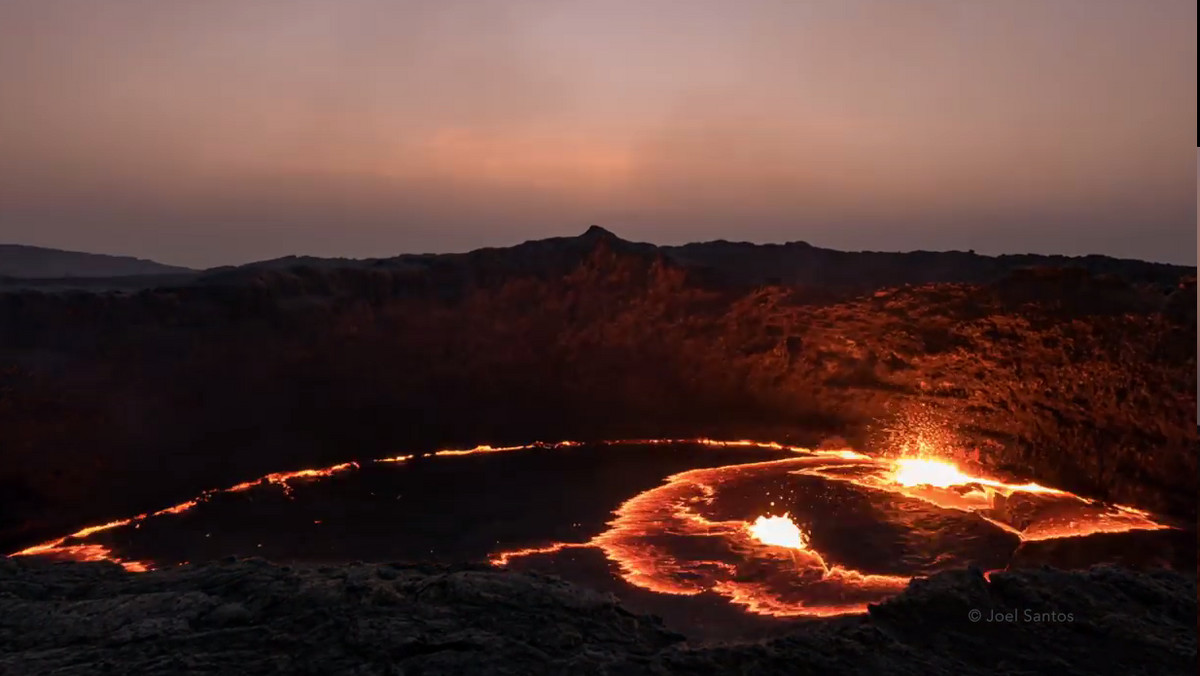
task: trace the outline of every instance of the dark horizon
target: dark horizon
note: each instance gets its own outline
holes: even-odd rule
[[[131,255],[117,251],[88,251],[50,247],[18,242],[0,242],[0,248],[11,246],[42,249],[61,253],[106,256],[117,258],[127,258],[197,271],[226,267],[233,267],[286,258],[306,258],[360,260],[385,259],[409,255],[450,255],[468,253],[483,249],[508,248],[533,241],[579,237],[586,233],[587,229],[579,229],[573,232],[493,245],[479,246],[453,251],[403,251],[361,256],[340,256],[301,252],[287,253],[275,257],[231,262],[224,262],[202,267],[189,266],[172,261]],[[586,228],[599,227],[620,239],[629,242],[667,248],[696,244],[709,244],[722,242],[730,244],[748,244],[756,246],[785,246],[795,244],[806,244],[818,249],[848,253],[874,253],[897,254],[932,253],[963,253],[995,258],[1006,256],[1064,256],[1070,258],[1084,258],[1098,256],[1121,260],[1173,266],[1196,268],[1196,263],[1182,263],[1132,258],[1116,255],[1092,253],[1070,254],[1014,251],[994,253],[969,249],[903,249],[899,250],[865,249],[853,250],[830,247],[802,239],[770,242],[741,240],[727,237],[676,243],[661,243],[628,237],[600,224],[589,224]]]

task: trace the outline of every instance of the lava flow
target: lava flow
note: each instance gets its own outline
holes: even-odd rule
[[[667,478],[664,484],[635,496],[620,506],[604,532],[584,543],[563,543],[496,553],[490,560],[500,566],[524,557],[554,554],[570,548],[597,547],[615,564],[625,582],[652,592],[681,595],[718,594],[754,613],[783,617],[836,615],[866,611],[867,604],[881,601],[905,588],[914,575],[862,570],[830,561],[813,547],[810,539],[789,515],[722,519],[711,516],[722,512],[718,499],[723,489],[764,482],[782,473],[843,482],[976,517],[1023,541],[1169,528],[1142,511],[1122,506],[1108,506],[1058,490],[1031,483],[1014,484],[968,475],[950,462],[928,458],[875,458],[852,451],[807,451],[796,448],[799,458],[685,471]]]
[[[596,445],[649,445],[678,444],[784,450],[796,457],[679,472],[619,505],[606,529],[585,542],[564,542],[495,553],[489,559],[495,566],[581,547],[600,549],[628,584],[657,593],[679,595],[715,594],[754,613],[777,616],[826,616],[857,612],[898,592],[930,566],[961,564],[961,558],[914,549],[898,558],[917,562],[911,570],[879,564],[843,548],[832,547],[830,518],[812,530],[825,513],[840,514],[827,504],[837,499],[833,488],[850,484],[859,500],[875,500],[867,512],[882,521],[884,541],[908,542],[916,531],[904,520],[910,512],[974,533],[985,531],[1016,548],[1026,541],[1167,528],[1147,513],[1130,507],[1107,505],[1034,483],[1014,484],[968,474],[952,463],[931,457],[883,458],[848,450],[811,450],[772,442],[693,440],[634,440],[601,442]],[[16,552],[13,556],[40,555],[73,560],[110,560],[138,573],[152,567],[148,562],[121,559],[105,545],[89,540],[98,533],[139,524],[147,518],[180,515],[220,494],[274,486],[290,495],[294,483],[321,479],[359,468],[354,462],[329,467],[274,474],[226,488],[206,491],[196,498],[161,510],[82,529],[69,535]],[[437,451],[435,457],[576,447],[579,441]],[[790,485],[791,503],[809,510],[775,515],[763,500],[767,485]],[[373,461],[396,464],[412,460],[412,454]]]
[[[107,547],[101,544],[80,542],[94,534],[128,526],[138,527],[142,521],[152,517],[183,514],[220,493],[236,493],[246,491],[257,486],[272,485],[279,486],[287,495],[292,493],[292,482],[302,479],[314,479],[326,477],[357,467],[357,463],[350,462],[319,469],[308,469],[268,474],[256,480],[244,482],[222,489],[212,489],[204,492],[196,498],[162,509],[98,525],[86,527],[63,537],[24,549],[9,556],[43,555],[58,559],[77,561],[109,561],[119,564],[131,572],[145,572],[152,568],[151,563],[118,557]]]
[[[1136,530],[1157,530],[1169,527],[1154,520],[1148,512],[1121,505],[1105,505],[1068,492],[1032,483],[1014,484],[966,474],[951,462],[928,458],[899,458],[877,462],[879,470],[859,477],[826,471],[821,467],[805,469],[801,473],[833,480],[847,481],[863,488],[890,492],[923,501],[941,508],[971,512],[1002,529],[1014,533],[1023,541],[1043,540]],[[1019,512],[1023,523],[1015,523]]]

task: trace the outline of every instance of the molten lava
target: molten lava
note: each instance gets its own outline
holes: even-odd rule
[[[307,469],[290,472],[268,474],[256,480],[237,484],[228,488],[207,490],[196,498],[156,511],[139,514],[135,516],[81,529],[63,537],[16,552],[9,556],[45,555],[51,558],[78,561],[110,561],[121,565],[130,572],[144,572],[152,568],[151,563],[120,558],[114,555],[109,548],[96,543],[84,544],[83,540],[94,534],[128,526],[139,527],[141,522],[152,517],[183,514],[220,493],[234,493],[247,491],[257,486],[277,485],[289,496],[292,491],[291,483],[299,479],[316,479],[330,476],[357,467],[356,463],[350,462],[319,469]]]
[[[902,486],[909,486],[926,485],[945,488],[944,487],[969,483],[974,480],[960,471],[955,465],[943,461],[921,458],[902,458],[895,461],[896,468],[892,475],[893,481]]]
[[[804,535],[797,525],[785,514],[781,516],[759,516],[748,528],[751,535],[764,544],[797,549],[805,549],[807,543]]]
[[[720,500],[728,489],[753,494],[755,487],[790,476],[852,485],[894,500],[931,506],[1016,536],[1019,542],[1168,528],[1148,513],[1128,506],[1107,505],[1035,483],[1013,484],[966,473],[955,464],[933,456],[926,440],[907,449],[909,457],[894,458],[874,457],[851,450],[811,450],[773,442],[651,439],[602,442],[598,445],[696,444],[714,447],[786,450],[796,454],[794,458],[685,471],[669,477],[659,486],[629,498],[616,509],[606,529],[585,542],[561,542],[492,554],[491,563],[504,566],[526,557],[551,556],[569,548],[595,548],[603,552],[627,583],[653,592],[682,595],[714,593],[755,613],[778,616],[826,616],[857,612],[902,590],[913,576],[884,571],[861,571],[815,548],[812,533],[798,525],[790,513],[727,513]],[[81,529],[64,537],[16,552],[12,556],[40,555],[82,561],[111,560],[136,573],[152,568],[150,563],[119,558],[106,545],[88,540],[99,533],[129,526],[137,528],[146,518],[179,516],[220,494],[274,487],[290,495],[296,482],[317,480],[359,468],[354,462],[329,467],[271,474],[222,489],[208,490],[195,498],[164,509]],[[436,451],[436,457],[576,447],[580,442],[538,443],[534,444]],[[411,454],[376,460],[380,463],[402,464],[414,458]]]
[[[720,489],[782,472],[842,482],[974,516],[1024,541],[1084,536],[1096,533],[1169,528],[1138,509],[1106,505],[1034,483],[1014,484],[968,474],[949,461],[927,458],[876,458],[856,452],[790,448],[798,458],[686,471],[667,478],[663,485],[632,497],[618,508],[607,530],[584,543],[561,543],[497,553],[490,558],[495,565],[507,565],[520,558],[553,554],[572,547],[596,547],[605,553],[627,583],[656,593],[686,595],[714,592],[755,613],[782,617],[838,615],[865,611],[869,603],[879,602],[905,589],[912,576],[862,571],[826,559],[789,515],[761,515],[745,520],[713,519],[709,516]],[[1035,516],[1026,524],[1010,524],[1004,509],[1010,497],[1024,494]],[[1052,515],[1037,517],[1038,508],[1060,507],[1067,502],[1072,517],[1064,522]]]

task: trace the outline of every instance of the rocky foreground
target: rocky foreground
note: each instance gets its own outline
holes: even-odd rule
[[[611,598],[549,577],[465,566],[446,568],[400,564],[358,564],[330,567],[291,567],[247,559],[132,575],[111,564],[58,564],[0,558],[0,674],[249,674],[272,673],[325,674],[917,674],[1196,674],[1196,580],[1173,572],[1137,573],[1105,566],[1076,573],[1045,569],[993,575],[990,583],[976,570],[946,572],[913,584],[904,594],[863,616],[812,622],[788,636],[754,644],[692,645],[653,617],[631,614]],[[980,622],[969,621],[972,609],[981,612]],[[1005,613],[1016,614],[995,622],[987,618]]]

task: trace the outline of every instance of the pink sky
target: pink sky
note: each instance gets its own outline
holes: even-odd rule
[[[537,0],[405,2],[390,0],[14,0],[0,4],[0,241],[142,256],[184,265],[207,266],[285,255],[384,256],[405,252],[454,251],[579,232],[596,222],[629,239],[671,243],[720,238],[756,241],[800,240],[841,249],[975,249],[981,252],[1095,253],[1194,264],[1196,71],[1196,3],[1185,0],[824,0]]]

